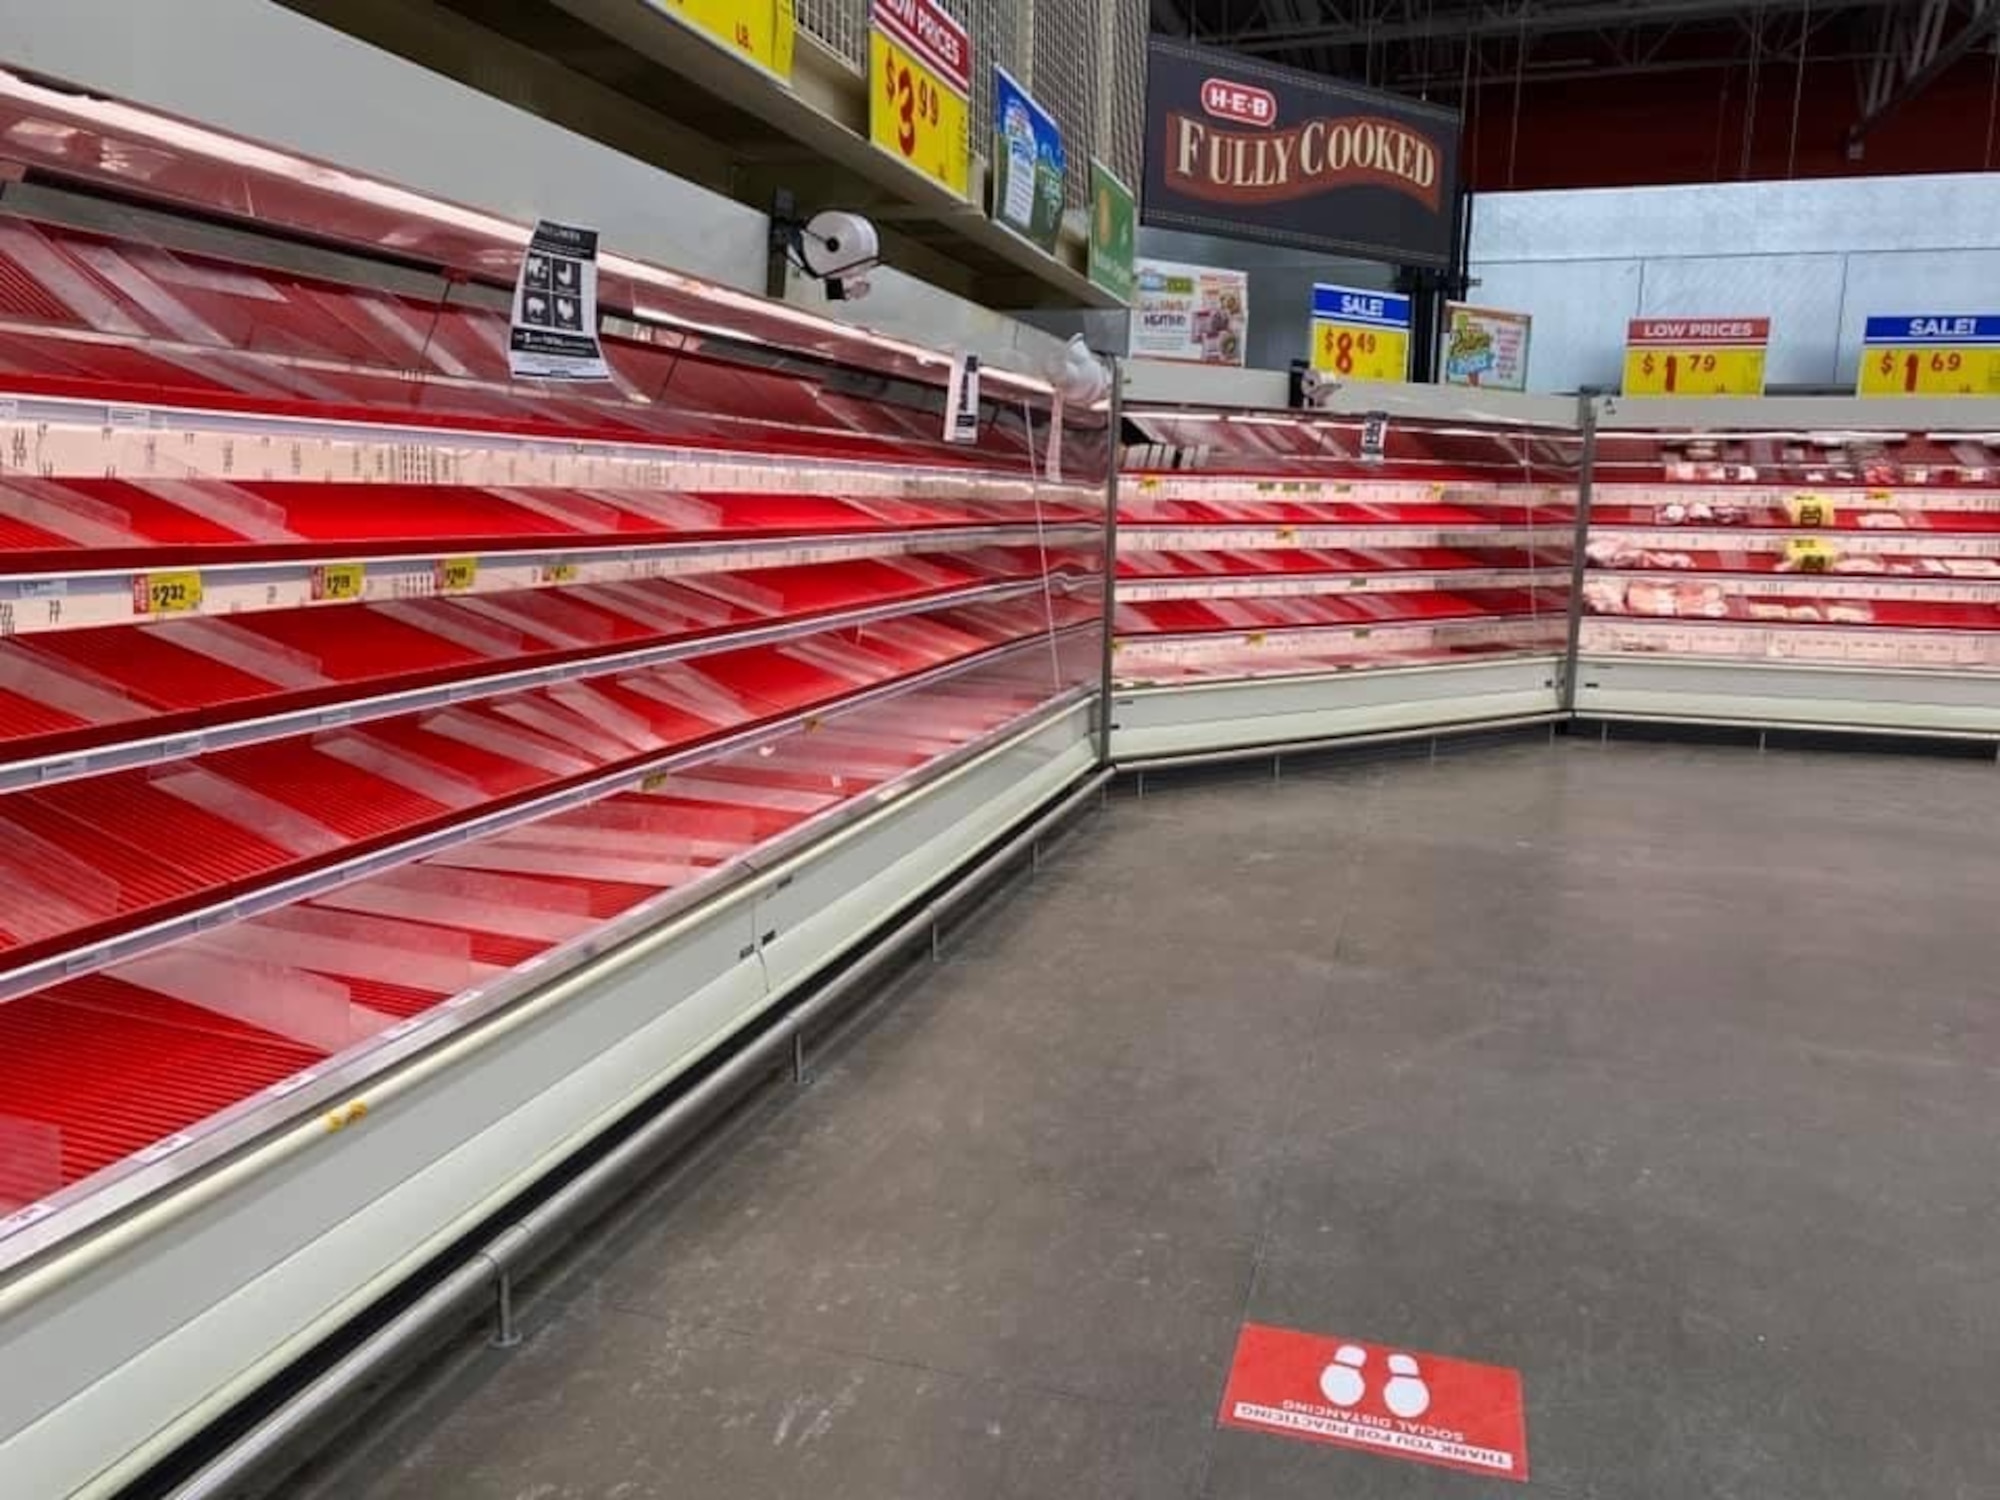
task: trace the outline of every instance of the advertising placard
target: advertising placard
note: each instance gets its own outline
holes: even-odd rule
[[[1058,122],[1002,68],[994,68],[994,117],[992,218],[1053,255],[1061,229],[1066,171],[1066,156]]]
[[[870,135],[872,142],[960,197],[968,195],[970,158],[968,129],[973,57],[972,39],[966,29],[932,0],[871,0],[869,45]]]
[[[1142,219],[1147,224],[1408,264],[1444,267],[1453,249],[1460,118],[1454,111],[1257,60],[1156,37],[1150,42]]]
[[[1152,260],[1137,261],[1129,352],[1135,357],[1240,366],[1244,363],[1247,338],[1248,277],[1245,272]]]
[[[1093,157],[1091,161],[1091,211],[1089,241],[1089,280],[1128,305],[1134,300],[1136,233],[1136,203],[1130,188]]]
[[[597,269],[598,233],[594,230],[544,220],[537,223],[518,272],[510,326],[509,367],[515,379],[593,381],[610,379],[599,341]]]
[[[1856,392],[1863,396],[1907,396],[2000,395],[2000,315],[1923,314],[1919,315],[1870,316],[1866,321]]]
[[[1525,392],[1531,324],[1530,315],[1449,302],[1446,311],[1446,332],[1442,378],[1447,385]]]
[[[1315,284],[1312,297],[1312,367],[1341,381],[1405,381],[1408,377],[1409,342],[1412,310],[1411,298],[1399,294],[1328,284]]]
[[[793,0],[648,0],[654,7],[789,83],[791,79],[796,30]]]
[[[1626,396],[1681,396],[1762,395],[1771,326],[1769,318],[1642,318],[1629,320],[1622,390]]]

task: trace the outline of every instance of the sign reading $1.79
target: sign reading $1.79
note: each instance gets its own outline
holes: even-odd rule
[[[968,31],[932,0],[872,0],[870,39],[870,137],[875,144],[962,198],[967,195],[970,181],[968,124],[974,48]]]

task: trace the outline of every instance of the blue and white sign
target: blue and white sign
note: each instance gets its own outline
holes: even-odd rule
[[[1053,255],[1057,246],[1063,213],[1066,156],[1058,122],[1002,68],[994,68],[994,174],[991,210],[992,218]]]
[[[1890,316],[1871,316],[1865,321],[1864,344],[1903,345],[1933,344],[1956,345],[2000,345],[2000,316],[1953,314],[1918,314]]]
[[[2000,315],[1934,313],[1872,316],[1866,320],[1856,389],[1862,396],[1903,396],[2000,395]]]
[[[1411,322],[1411,299],[1406,295],[1327,284],[1316,284],[1313,291],[1313,318],[1351,325],[1393,329],[1408,334]]]
[[[1408,296],[1375,290],[1316,283],[1312,297],[1312,360],[1315,370],[1341,380],[1400,381],[1407,380],[1412,303]]]

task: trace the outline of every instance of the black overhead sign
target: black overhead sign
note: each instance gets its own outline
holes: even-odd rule
[[[1444,266],[1451,259],[1460,120],[1457,112],[1243,57],[1158,38],[1150,42],[1143,222],[1149,225],[1264,241],[1406,264]]]

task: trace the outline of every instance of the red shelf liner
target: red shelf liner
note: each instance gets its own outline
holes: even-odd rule
[[[699,575],[608,586],[573,585],[557,590],[280,610],[221,617],[227,631],[254,644],[303,655],[310,687],[274,682],[174,643],[170,638],[185,622],[164,621],[49,632],[0,641],[0,672],[12,661],[78,675],[130,707],[130,715],[98,723],[0,694],[0,751],[15,758],[62,754],[143,734],[182,733],[254,717],[491,674],[720,635],[756,624],[805,623],[816,615],[880,605],[913,605],[976,585],[1034,578],[1043,556],[1032,549],[987,549],[971,554],[925,556],[918,577],[883,559]],[[504,657],[489,655],[412,623],[426,620],[518,635],[519,647]],[[712,622],[665,633],[629,611],[634,602],[664,618],[697,615]],[[1095,564],[1089,553],[1049,553],[1049,565],[1081,575]],[[781,606],[767,615],[722,597],[740,587]]]
[[[861,647],[870,654],[856,678],[813,663],[801,651],[810,641],[714,653],[689,667],[721,702],[739,694],[742,706],[713,723],[623,687],[613,700],[650,723],[661,744],[642,753],[598,754],[581,743],[558,743],[501,711],[516,701],[565,715],[555,689],[535,689],[434,712],[409,714],[329,734],[169,763],[203,765],[250,791],[278,801],[355,841],[335,854],[301,859],[247,830],[149,786],[161,768],[116,772],[0,796],[0,814],[62,849],[117,885],[117,921],[91,924],[31,942],[0,932],[0,953],[14,963],[54,953],[132,924],[235,895],[394,836],[410,837],[447,819],[428,795],[414,796],[374,775],[332,774],[319,762],[342,740],[414,758],[467,789],[465,803],[498,807],[649,758],[719,732],[839,699],[871,684],[889,682],[914,670],[1033,637],[1050,627],[1044,599],[1034,596],[997,606],[945,609],[862,629],[828,632],[826,642]],[[1055,599],[1057,627],[1090,619],[1094,608],[1083,600]],[[666,667],[627,674],[627,683],[674,672]],[[917,646],[912,627],[932,638]]]

